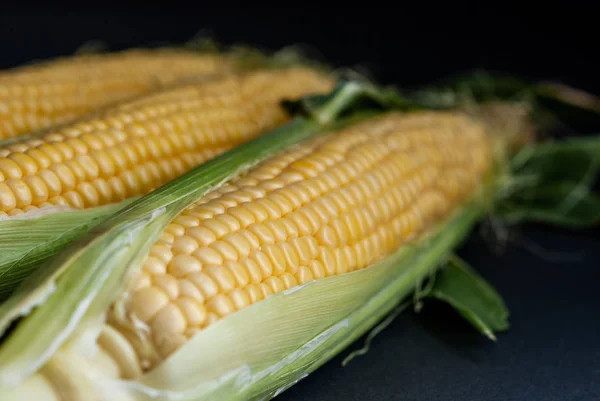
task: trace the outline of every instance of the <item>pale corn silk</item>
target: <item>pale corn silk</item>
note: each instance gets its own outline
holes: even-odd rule
[[[231,58],[217,55],[203,54],[188,51],[163,49],[145,50],[140,49],[106,54],[72,56],[28,65],[0,72],[0,140],[13,137],[30,132],[48,128],[54,125],[67,123],[89,112],[151,91],[189,77],[199,77],[233,70],[235,65]]]
[[[14,216],[42,208],[60,205],[78,209],[105,205],[147,193],[222,152],[286,122],[290,118],[279,103],[285,99],[295,99],[312,93],[326,93],[333,85],[331,78],[311,69],[300,67],[265,70],[225,76],[148,95],[107,110],[94,117],[81,120],[33,138],[28,138],[0,147],[0,217]]]
[[[358,123],[324,137],[318,137],[266,160],[246,174],[207,194],[172,221],[152,248],[139,273],[108,316],[107,336],[101,337],[108,347],[128,355],[127,364],[135,360],[136,368],[122,367],[122,371],[139,372],[150,369],[186,343],[191,337],[220,319],[276,293],[292,289],[301,284],[367,267],[403,244],[416,239],[430,227],[439,222],[474,194],[490,165],[491,151],[484,127],[464,116],[448,113],[419,112],[410,114],[392,113]]]

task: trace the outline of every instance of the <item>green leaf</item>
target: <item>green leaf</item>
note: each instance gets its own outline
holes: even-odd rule
[[[442,108],[467,107],[473,104],[498,101],[524,102],[533,107],[534,117],[538,123],[545,125],[560,125],[565,124],[579,131],[583,128],[600,126],[600,97],[568,86],[559,82],[544,82],[536,81],[523,77],[489,71],[474,71],[449,77],[437,83],[428,85],[410,94],[413,101],[427,108]]]
[[[562,182],[555,184],[541,185],[527,191],[523,194],[519,194],[503,204],[498,212],[499,216],[511,223],[515,223],[527,221],[548,223],[559,226],[574,228],[592,226],[600,223],[600,197],[590,191],[587,186],[577,183]]]
[[[454,309],[483,334],[492,340],[496,341],[495,332],[506,330],[509,326],[508,319],[509,313],[500,295],[479,275],[463,261],[456,257],[452,257],[436,277],[433,288],[428,296],[444,301],[451,305]]]
[[[600,223],[600,197],[591,191],[600,171],[600,135],[528,146],[518,153],[511,161],[512,176],[507,187],[503,188],[496,207],[496,214],[511,224],[527,221],[543,222],[560,226],[573,228],[591,226]]]

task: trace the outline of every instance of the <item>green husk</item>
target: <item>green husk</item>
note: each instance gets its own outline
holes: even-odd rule
[[[19,284],[47,259],[69,243],[112,214],[132,201],[128,200],[121,203],[82,210],[65,210],[59,209],[50,213],[29,213],[23,218],[18,217],[0,221],[0,301],[6,299]]]
[[[432,289],[426,296],[441,300],[449,304],[461,315],[478,330],[490,339],[496,342],[496,337],[494,333],[507,330],[509,326],[508,321],[508,311],[500,295],[464,261],[453,255],[435,277],[435,282]]]
[[[541,222],[563,227],[581,228],[600,224],[600,196],[593,191],[600,169],[600,136],[589,136],[563,141],[554,141],[537,145],[526,146],[512,158],[510,165],[510,181],[499,191],[495,214],[508,224],[516,224],[526,222]]]

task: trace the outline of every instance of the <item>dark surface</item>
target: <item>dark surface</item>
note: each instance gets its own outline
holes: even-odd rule
[[[226,43],[244,42],[274,49],[293,43],[306,43],[335,65],[366,66],[379,81],[403,86],[426,83],[466,69],[483,68],[514,73],[540,79],[556,79],[600,94],[597,54],[597,29],[592,8],[569,2],[567,6],[525,9],[523,4],[498,3],[494,6],[467,6],[455,3],[442,7],[429,2],[393,7],[370,2],[336,8],[320,4],[282,2],[262,8],[257,2],[245,6],[228,2],[197,2],[196,7],[184,7],[173,2],[125,4],[105,0],[97,4],[80,2],[4,2],[0,15],[0,67],[5,68],[36,59],[69,54],[88,41],[102,41],[112,49],[162,42],[182,42],[205,30]],[[281,401],[349,400],[505,401],[600,400],[600,296],[596,295],[600,276],[600,237],[597,230],[579,234],[539,227],[525,227],[500,256],[491,252],[488,245],[496,243],[474,235],[460,253],[501,292],[511,310],[511,328],[493,343],[472,330],[452,310],[438,303],[428,302],[421,314],[405,313],[373,341],[371,351],[343,368],[339,365],[347,351],[280,396]],[[361,339],[349,349],[361,347]],[[590,127],[588,131],[599,131],[599,127]]]

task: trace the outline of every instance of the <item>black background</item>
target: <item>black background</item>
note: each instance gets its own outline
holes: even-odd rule
[[[537,79],[555,79],[600,94],[597,27],[594,8],[567,1],[555,6],[504,2],[481,4],[438,4],[424,1],[405,4],[363,1],[357,6],[302,2],[270,3],[194,2],[193,6],[165,0],[160,4],[102,1],[97,3],[69,2],[4,2],[0,4],[0,67],[6,68],[37,59],[69,54],[88,41],[100,41],[113,50],[161,42],[178,43],[204,32],[225,43],[245,43],[275,50],[290,44],[303,44],[335,66],[366,67],[379,82],[401,86],[420,85],[457,72],[479,68],[514,73]],[[540,226],[527,225],[519,229],[501,254],[491,252],[496,240],[476,234],[459,250],[503,295],[511,312],[511,328],[493,343],[473,331],[449,307],[428,301],[420,314],[405,313],[374,340],[370,352],[342,368],[339,363],[347,351],[280,396],[279,400],[422,400],[433,401],[470,400],[600,400],[600,298],[596,293],[599,281],[600,237],[597,230],[577,233]],[[600,131],[600,127],[588,127],[588,132]],[[349,348],[361,347],[362,339]]]

